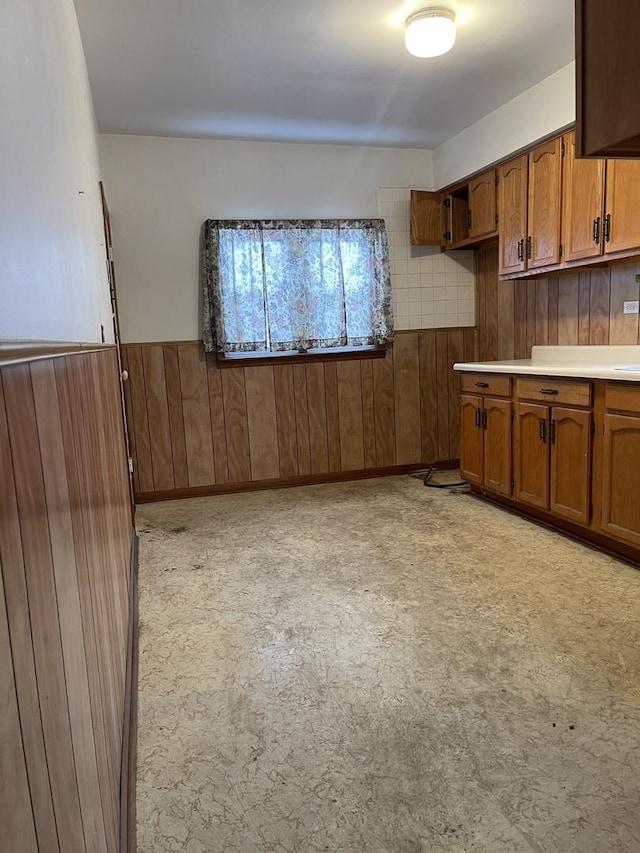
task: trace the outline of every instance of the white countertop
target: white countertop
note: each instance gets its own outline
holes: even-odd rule
[[[640,345],[614,345],[612,346],[533,346],[531,359],[460,363],[454,364],[454,370],[461,371],[568,377],[569,378],[604,379],[640,382]]]

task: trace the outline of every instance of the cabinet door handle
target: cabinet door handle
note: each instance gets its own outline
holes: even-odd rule
[[[607,214],[605,217],[604,228],[604,241],[608,243],[611,238],[611,214]]]
[[[475,424],[476,428],[481,428],[481,410],[477,408],[475,410]]]
[[[476,387],[481,388],[488,388],[490,383],[478,381],[474,383]]]
[[[556,422],[552,418],[549,422],[549,443],[554,445],[556,437]]]
[[[596,245],[600,243],[600,239],[601,217],[599,216],[593,220],[593,241]]]
[[[528,236],[526,240],[526,258],[529,259],[532,257],[532,240],[531,236]]]
[[[487,410],[483,408],[482,413],[482,427],[485,431],[486,430],[488,425],[488,417]]]
[[[518,241],[517,246],[517,256],[519,261],[523,261],[523,246],[524,242],[522,239]]]
[[[540,393],[544,395],[549,395],[554,396],[559,394],[559,391],[556,389],[545,388],[541,388]]]
[[[546,420],[540,418],[539,423],[539,437],[542,442],[546,444]]]

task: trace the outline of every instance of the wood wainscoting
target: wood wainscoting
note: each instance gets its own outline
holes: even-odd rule
[[[634,278],[640,271],[640,260],[620,262],[610,266],[536,278],[498,281],[498,242],[488,244],[478,250],[476,284],[476,314],[479,360],[495,360],[519,358],[530,358],[532,345],[589,345],[640,344],[638,314],[623,314],[623,301],[637,301],[640,297],[640,286]]]
[[[134,466],[134,487],[138,501],[349,478],[397,472],[459,458],[458,375],[450,368],[454,362],[476,358],[476,330],[458,328],[397,333],[396,340],[384,358],[314,361],[310,356],[307,364],[246,365],[219,369],[215,357],[205,354],[200,342],[173,342],[123,345],[123,365],[130,374],[125,386]]]
[[[95,351],[0,365],[0,702],[0,762],[3,780],[0,801],[1,846],[4,851],[70,853],[114,853],[122,848],[120,798],[128,661],[130,597],[133,585],[131,562],[133,529],[115,347]]]

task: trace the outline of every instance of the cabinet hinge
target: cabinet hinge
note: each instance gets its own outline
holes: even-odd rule
[[[129,473],[133,475],[134,469],[133,459],[130,456],[128,459],[128,465]]]
[[[514,479],[511,479],[511,489],[514,489],[515,487],[515,483]]]
[[[561,157],[565,157],[565,153],[566,151],[564,139],[561,142]]]
[[[496,212],[495,219],[495,224],[496,228],[498,227],[499,217],[497,213]]]
[[[444,236],[445,241],[451,241],[451,233],[450,231],[446,231],[443,236]]]
[[[560,244],[559,249],[559,257],[562,258],[563,254],[563,244]]]
[[[596,429],[595,421],[592,420],[591,425],[591,430],[590,430],[592,435],[595,435]]]
[[[451,206],[451,199],[448,197],[444,199],[443,203],[446,208],[450,208]]]

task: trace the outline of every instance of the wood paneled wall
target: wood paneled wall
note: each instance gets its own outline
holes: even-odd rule
[[[0,803],[1,848],[8,851],[51,853],[114,853],[119,849],[120,789],[132,529],[116,352],[111,349],[0,367],[0,748],[2,776]]]
[[[478,251],[476,288],[479,360],[530,358],[532,345],[596,345],[640,343],[640,331],[637,314],[623,315],[623,302],[639,300],[640,286],[634,279],[640,271],[640,261],[634,260],[606,267],[587,269],[557,276],[505,281],[498,281],[498,244],[489,244]]]
[[[457,409],[458,377],[450,368],[455,361],[475,358],[475,332],[472,328],[401,332],[384,358],[346,360],[258,366],[218,367],[214,356],[206,356],[199,342],[124,345],[122,358],[130,376],[126,386],[136,494],[139,501],[157,498],[344,477],[458,458],[459,423]]]

